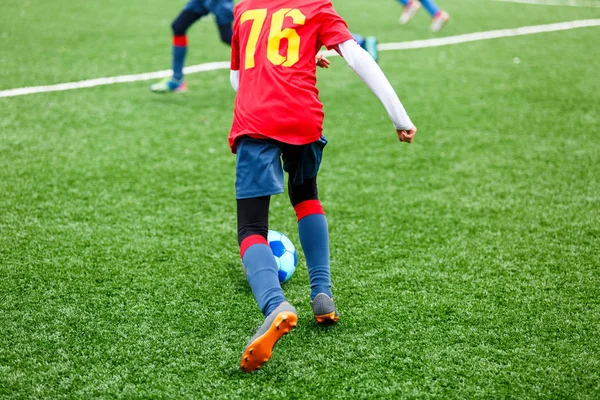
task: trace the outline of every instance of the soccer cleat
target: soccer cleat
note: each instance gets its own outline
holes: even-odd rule
[[[271,358],[273,348],[279,339],[284,335],[290,332],[297,324],[298,318],[295,308],[287,302],[283,302],[272,312],[267,316],[255,335],[251,338],[242,355],[240,366],[241,370],[245,372],[251,372],[259,368]]]
[[[444,11],[439,11],[433,18],[432,22],[431,27],[432,32],[439,32],[444,26],[448,21],[450,17],[449,14]]]
[[[365,39],[364,47],[365,49],[377,63],[378,60],[378,56],[377,41],[376,37],[372,36],[370,36]]]
[[[419,1],[413,0],[407,5],[403,8],[403,11],[401,16],[400,17],[399,21],[402,25],[406,24],[414,17],[421,7],[421,5]]]
[[[181,92],[187,91],[187,83],[183,80],[176,80],[173,78],[166,78],[150,86],[150,90],[155,93]]]
[[[314,299],[311,303],[315,320],[317,324],[324,325],[332,325],[338,322],[339,318],[339,315],[336,309],[333,299],[324,293],[319,293]]]

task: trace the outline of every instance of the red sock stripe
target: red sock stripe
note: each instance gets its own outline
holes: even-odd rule
[[[173,45],[175,46],[182,47],[186,47],[187,45],[187,36],[185,35],[181,35],[183,36],[173,36]]]
[[[325,214],[322,206],[319,200],[305,200],[294,207],[297,217],[298,222],[303,218],[309,215],[316,214]]]
[[[247,249],[253,245],[258,244],[263,244],[268,245],[268,243],[266,239],[261,235],[256,234],[247,237],[243,239],[241,244],[240,245],[240,255],[242,259]]]

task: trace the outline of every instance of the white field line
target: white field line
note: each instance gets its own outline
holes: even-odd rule
[[[0,91],[0,97],[9,97],[18,96],[36,93],[60,91],[85,88],[111,84],[144,81],[168,77],[172,76],[172,70],[162,70],[153,72],[130,75],[90,79],[81,81],[57,84],[53,85],[18,88]],[[184,73],[188,74],[230,68],[230,62],[212,62],[190,66],[185,68]]]
[[[567,30],[586,27],[600,26],[600,19],[589,19],[587,20],[580,20],[542,25],[523,27],[512,29],[505,29],[480,32],[426,40],[421,40],[406,42],[381,44],[378,48],[383,51],[390,50],[396,50],[417,49],[421,48],[442,46],[461,43],[484,40],[542,33]]]
[[[560,6],[583,7],[590,7],[595,8],[600,7],[600,3],[595,1],[575,0],[495,0],[495,1],[515,3],[528,4],[536,5],[555,6]]]
[[[507,29],[479,32],[433,39],[381,44],[377,47],[380,51],[403,50],[436,47],[483,40],[566,30],[588,27],[600,26],[600,19],[590,19],[586,20],[577,20],[568,22],[531,26],[512,29]],[[171,75],[171,69],[147,73],[91,79],[82,81],[43,86],[17,88],[0,91],[0,97],[11,97],[37,93],[69,90],[121,83],[143,81],[167,77]],[[187,74],[224,69],[228,69],[230,65],[228,61],[199,64],[187,67],[183,70]],[[324,52],[329,56],[336,56],[337,52]]]

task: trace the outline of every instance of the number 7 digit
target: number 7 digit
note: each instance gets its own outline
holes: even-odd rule
[[[252,24],[246,48],[245,61],[245,69],[253,68],[255,65],[255,61],[254,57],[260,33],[264,24],[267,14],[267,9],[255,9],[246,11],[241,16],[241,24],[249,20],[252,20]]]

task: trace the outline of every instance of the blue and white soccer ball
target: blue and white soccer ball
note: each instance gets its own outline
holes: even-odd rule
[[[268,242],[278,266],[278,276],[281,283],[287,282],[293,276],[297,263],[297,253],[293,244],[287,236],[280,232],[272,230],[268,230]]]

